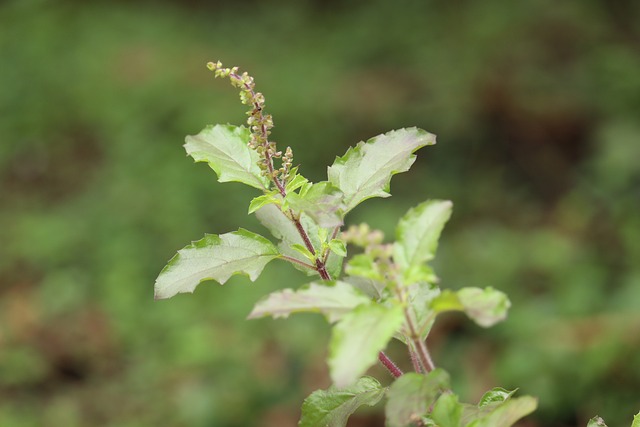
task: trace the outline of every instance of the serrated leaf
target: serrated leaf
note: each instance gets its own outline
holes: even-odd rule
[[[268,240],[261,236],[243,229],[237,231],[220,235],[207,235],[202,239],[194,242],[179,251],[162,270],[155,283],[155,299],[169,298],[180,292],[192,292],[199,283],[206,280],[214,280],[223,285],[233,274],[246,274],[253,282],[257,278],[267,263],[279,255],[277,248]]]
[[[464,405],[462,420],[462,425],[466,427],[510,427],[520,419],[534,411],[537,406],[537,399],[529,396],[524,396],[517,398],[511,398],[503,402],[497,402],[485,405],[481,408],[473,405]]]
[[[395,332],[401,325],[404,319],[403,311],[400,306],[385,306],[374,303],[367,305],[361,305],[346,315],[334,326],[329,347],[329,365],[331,379],[337,387],[343,387],[351,384],[376,362],[379,352],[383,350]]]
[[[640,413],[639,413],[634,416],[634,419],[631,427],[640,427]]]
[[[384,395],[386,389],[382,387],[378,381],[370,377],[364,377],[359,379],[356,383],[349,387],[340,389],[331,386],[328,390],[318,390],[312,393],[304,402],[302,406],[302,415],[298,425],[301,427],[345,427],[349,418],[361,405],[375,406]]]
[[[197,135],[186,137],[186,142],[184,146],[188,154],[197,162],[207,162],[212,169],[217,173],[219,182],[227,182],[231,181],[240,182],[262,190],[269,187],[269,179],[263,176],[258,164],[260,158],[257,152],[249,148],[247,144],[250,139],[250,132],[247,128],[228,125],[209,125]]]
[[[435,135],[414,127],[392,131],[372,138],[365,142],[358,143],[356,147],[349,149],[344,156],[336,158],[332,166],[328,168],[328,180],[344,193],[345,213],[351,210],[364,200],[374,197],[388,197],[391,177],[395,174],[407,171],[415,160],[414,152],[423,146],[435,144]]]
[[[452,205],[451,201],[429,200],[409,210],[405,216],[400,220],[396,232],[396,242],[394,246],[394,260],[404,272],[405,281],[410,283],[424,279],[421,268],[422,264],[434,258],[439,237],[444,226],[451,214]]]
[[[517,389],[515,389],[510,391],[500,387],[496,387],[489,391],[488,391],[483,395],[478,404],[478,407],[482,407],[494,403],[498,403],[503,402],[509,399],[516,393]]]
[[[329,247],[331,251],[338,255],[342,257],[346,257],[347,253],[346,245],[345,244],[342,240],[338,239],[332,239],[328,244]]]
[[[288,193],[284,201],[286,207],[291,209],[297,213],[304,213],[310,217],[321,227],[337,227],[343,224],[343,216],[342,211],[344,207],[342,201],[343,193],[336,187],[328,182],[324,181],[319,183],[302,185],[299,193]]]
[[[434,405],[430,417],[438,427],[461,427],[461,421],[463,406],[459,402],[457,395],[450,393],[443,393],[438,399]]]
[[[597,416],[589,420],[587,427],[607,427],[606,423],[604,421],[601,417]],[[632,425],[632,427],[636,427],[634,426]]]
[[[250,319],[268,316],[276,318],[287,318],[291,313],[306,312],[314,312],[324,314],[331,323],[337,321],[357,306],[370,303],[370,299],[346,282],[337,281],[319,283],[313,282],[299,290],[286,289],[272,293],[257,303],[248,317]]]
[[[259,209],[268,204],[277,204],[281,203],[281,201],[274,192],[268,192],[270,193],[253,198],[250,203],[248,211],[248,214],[251,214],[255,212]]]
[[[430,407],[441,393],[449,387],[449,375],[444,371],[440,369],[435,369],[426,375],[414,373],[407,373],[396,379],[389,389],[388,396],[388,401],[386,407],[387,427],[407,427],[412,425],[426,415]]]

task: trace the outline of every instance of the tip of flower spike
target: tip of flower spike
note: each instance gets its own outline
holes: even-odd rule
[[[213,71],[222,67],[222,63],[219,61],[217,61],[217,63],[212,62],[208,62],[206,65],[209,70]]]

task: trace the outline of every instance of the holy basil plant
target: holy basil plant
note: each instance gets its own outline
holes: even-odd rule
[[[475,404],[461,403],[451,388],[448,373],[436,367],[425,342],[438,315],[447,311],[461,311],[483,328],[505,320],[510,303],[505,293],[492,288],[463,288],[456,291],[439,289],[437,278],[429,263],[435,256],[440,235],[451,214],[452,202],[445,200],[427,200],[407,212],[397,223],[395,242],[385,242],[383,234],[363,224],[344,229],[346,214],[369,198],[390,196],[390,181],[394,174],[408,171],[416,159],[415,151],[436,143],[435,135],[417,128],[394,130],[359,143],[329,165],[326,181],[312,183],[301,174],[294,162],[291,147],[281,152],[269,138],[273,118],[265,112],[264,96],[255,90],[253,78],[235,68],[224,68],[220,62],[207,64],[217,77],[227,78],[239,89],[242,103],[249,107],[247,126],[213,125],[186,139],[185,150],[195,161],[207,163],[216,173],[220,182],[238,181],[259,190],[260,194],[250,201],[248,210],[273,234],[270,239],[245,229],[219,235],[208,234],[178,251],[161,272],[155,284],[155,296],[158,300],[194,290],[199,283],[210,280],[223,284],[234,274],[245,274],[254,282],[267,264],[275,260],[286,262],[312,276],[309,283],[299,288],[278,290],[258,301],[249,315],[251,319],[263,317],[284,318],[298,312],[314,312],[324,315],[333,328],[329,345],[328,364],[333,385],[329,389],[315,391],[304,401],[299,425],[303,427],[346,426],[350,415],[362,405],[375,405],[384,399],[387,425],[391,427],[424,426],[457,427],[507,427],[536,409],[537,399],[528,396],[514,397],[514,392],[498,388],[489,391]],[[406,345],[413,372],[403,373],[383,351],[394,338]],[[380,361],[394,377],[387,386],[365,374],[370,367]]]

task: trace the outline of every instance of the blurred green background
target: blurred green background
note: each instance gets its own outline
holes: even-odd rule
[[[241,227],[266,232],[245,210],[253,192],[239,184],[217,184],[212,170],[185,157],[182,145],[185,134],[195,134],[208,123],[243,123],[244,109],[228,82],[214,80],[204,63],[218,59],[252,73],[275,119],[274,140],[292,147],[304,174],[315,181],[325,179],[327,166],[350,145],[391,129],[415,125],[438,134],[438,145],[421,150],[411,172],[393,178],[391,199],[368,201],[348,218],[349,223],[366,221],[392,235],[396,220],[410,207],[430,197],[454,200],[454,214],[444,233],[436,266],[444,287],[492,286],[508,293],[514,303],[508,321],[485,331],[457,314],[440,320],[430,343],[436,363],[452,372],[456,390],[473,402],[488,388],[502,386],[540,397],[540,408],[522,426],[579,426],[598,413],[612,426],[627,426],[640,408],[640,3],[634,0],[532,1],[465,0],[457,1],[159,1],[153,2],[20,0],[0,2],[0,426],[296,426],[301,400],[314,389],[329,385],[325,361],[328,328],[320,316],[297,316],[288,321],[244,321],[255,300],[276,288],[300,286],[306,279],[285,265],[271,263],[256,284],[237,276],[226,285],[204,284],[194,294],[153,302],[153,281],[175,251],[206,233],[224,233]],[[383,426],[381,407],[354,415],[352,426]],[[409,367],[399,345],[388,351]]]

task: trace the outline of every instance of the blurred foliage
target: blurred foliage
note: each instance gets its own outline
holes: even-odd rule
[[[186,159],[181,145],[185,134],[195,134],[208,123],[242,123],[245,115],[232,87],[214,81],[204,63],[218,58],[252,72],[275,120],[274,139],[291,146],[306,175],[319,181],[334,158],[355,142],[391,129],[415,125],[439,134],[439,145],[423,150],[411,172],[394,178],[392,199],[371,201],[352,213],[351,222],[366,221],[390,234],[402,212],[429,197],[454,200],[454,216],[443,236],[437,267],[444,287],[491,286],[509,293],[514,304],[508,321],[486,332],[454,314],[440,323],[431,344],[436,362],[450,371],[459,391],[472,402],[485,390],[498,385],[540,396],[540,407],[527,426],[582,426],[597,412],[611,425],[627,425],[638,410],[640,381],[640,136],[640,4],[631,0],[566,2],[438,1],[225,1],[103,2],[12,0],[0,4],[0,426],[295,426],[303,397],[328,383],[324,359],[328,331],[319,317],[301,315],[288,322],[243,320],[257,298],[276,288],[304,283],[301,274],[271,265],[255,285],[240,277],[223,286],[200,286],[195,294],[154,303],[153,280],[174,251],[207,232],[223,233],[242,226],[261,232],[255,218],[244,215],[251,192],[238,184],[217,185],[213,172]],[[353,418],[353,425],[383,425],[376,411]]]

